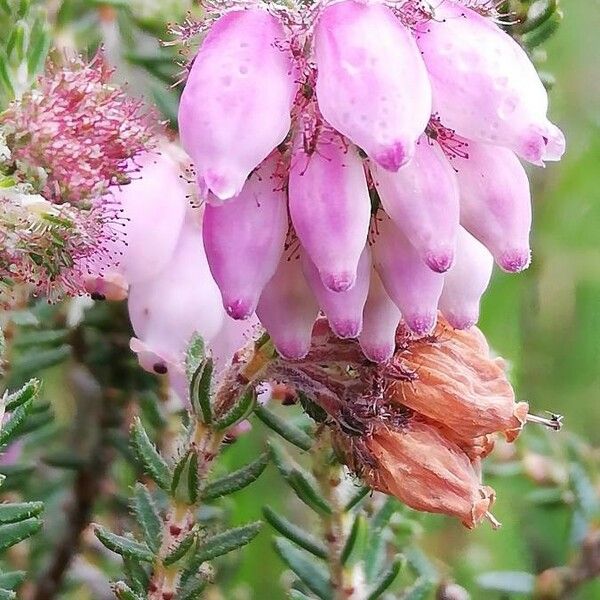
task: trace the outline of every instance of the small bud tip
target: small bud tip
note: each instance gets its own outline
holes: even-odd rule
[[[454,252],[449,249],[444,250],[428,252],[425,258],[425,262],[430,269],[438,273],[443,273],[449,270],[454,261]]]
[[[342,292],[347,291],[354,286],[356,279],[356,273],[349,271],[341,271],[343,272],[331,273],[321,273],[321,279],[326,288],[334,292]]]
[[[528,247],[521,249],[513,249],[505,251],[498,259],[499,266],[505,271],[511,273],[515,273],[523,271],[529,266],[531,259],[531,253]]]

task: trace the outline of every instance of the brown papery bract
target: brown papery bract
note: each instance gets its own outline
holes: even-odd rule
[[[405,342],[402,350],[395,355],[394,364],[404,372],[413,373],[412,377],[400,378],[391,382],[388,388],[388,401],[405,405],[450,429],[461,439],[472,439],[500,431],[510,441],[514,440],[520,432],[528,414],[528,403],[515,402],[514,391],[506,376],[502,362],[491,357],[488,345],[478,328],[462,331],[454,330],[440,317],[434,336]]]
[[[495,494],[492,488],[481,484],[478,465],[473,463],[460,447],[442,435],[436,427],[413,419],[399,432],[382,427],[365,441],[372,467],[363,471],[363,478],[375,489],[394,496],[415,510],[445,514],[457,517],[469,528],[476,526],[486,515],[494,502]]]

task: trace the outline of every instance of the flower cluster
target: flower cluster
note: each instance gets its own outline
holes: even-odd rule
[[[338,339],[322,319],[316,323],[310,353],[300,361],[289,363],[278,359],[268,372],[274,379],[288,382],[302,391],[327,414],[326,422],[332,429],[339,454],[349,467],[373,488],[395,496],[416,510],[448,514],[458,517],[466,526],[473,527],[485,517],[497,524],[489,512],[495,492],[481,482],[481,461],[492,451],[496,436],[501,435],[508,441],[514,441],[526,421],[540,422],[557,429],[561,423],[529,415],[527,403],[516,402],[514,392],[507,379],[502,359],[493,359],[483,334],[475,326],[468,331],[454,330],[441,315],[433,335],[416,340],[405,326],[398,327],[394,357],[385,366],[365,363],[356,342]]]
[[[214,1],[207,6],[207,33],[189,71],[179,110],[180,141],[195,164],[199,189],[207,204],[203,227],[207,258],[228,315],[243,320],[256,312],[283,356],[297,360],[308,352],[312,327],[320,308],[338,337],[359,338],[364,352],[372,361],[382,362],[392,357],[395,330],[401,318],[417,336],[432,332],[439,308],[455,328],[468,328],[478,320],[479,301],[490,279],[493,260],[507,272],[519,272],[530,263],[531,200],[528,179],[518,157],[538,165],[561,158],[565,144],[563,133],[547,119],[547,94],[525,51],[495,23],[491,2],[340,1],[284,6],[277,4]]]
[[[134,159],[155,144],[156,126],[140,102],[130,98],[118,87],[110,83],[111,72],[98,54],[90,63],[74,57],[61,65],[50,65],[35,87],[13,102],[0,118],[3,147],[0,158],[2,216],[0,221],[1,257],[1,276],[4,285],[24,284],[53,300],[65,294],[83,294],[89,273],[114,263],[119,257],[113,251],[124,223],[117,199],[112,192],[128,184],[139,168]]]

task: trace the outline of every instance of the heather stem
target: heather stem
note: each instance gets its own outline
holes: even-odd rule
[[[344,566],[342,558],[344,547],[347,541],[348,519],[340,494],[340,489],[344,476],[343,468],[332,456],[329,430],[322,429],[312,452],[313,465],[312,470],[318,483],[321,492],[331,508],[331,514],[325,514],[321,516],[324,538],[328,549],[328,564],[331,584],[333,591],[333,600],[359,600],[365,596],[357,587],[357,577],[355,577],[354,568],[348,568]]]
[[[148,589],[148,600],[169,600],[174,598],[180,583],[182,573],[179,564],[164,565],[165,558],[197,525],[197,513],[202,504],[202,494],[198,492],[196,500],[186,502],[173,490],[163,517],[162,536],[162,543],[155,560],[152,575]],[[226,372],[221,374],[219,386],[212,400],[213,411],[216,416],[225,414],[240,397],[246,387],[259,379],[270,359],[263,345],[256,348],[250,353],[240,352]],[[227,433],[227,428],[219,430],[217,426],[212,426],[203,422],[198,414],[191,413],[192,423],[189,429],[175,443],[175,447],[179,448],[179,457],[195,454],[197,461],[197,489],[201,491],[205,486],[213,464],[220,451],[223,440]]]
[[[169,504],[164,516],[162,532],[162,544],[156,559],[151,580],[149,586],[149,600],[163,600],[173,597],[178,587],[181,574],[177,564],[165,566],[163,562],[165,557],[193,528],[196,524],[196,515],[202,503],[201,499],[189,504],[177,499],[172,495],[169,499]],[[199,420],[196,420],[187,444],[181,444],[182,456],[191,451],[195,451],[198,458],[198,480],[201,489],[209,474],[212,464],[219,452],[224,433],[214,431]]]

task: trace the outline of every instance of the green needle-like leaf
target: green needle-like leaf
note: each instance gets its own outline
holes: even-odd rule
[[[237,549],[247,544],[259,533],[262,523],[259,521],[228,530],[205,539],[192,560],[199,567],[203,562],[208,561]]]
[[[211,401],[211,389],[212,375],[214,366],[212,358],[208,357],[201,365],[197,367],[190,378],[190,396],[192,407],[196,415],[201,417],[204,423],[210,424],[213,420]]]
[[[274,542],[275,548],[277,552],[290,569],[295,573],[306,586],[322,600],[329,600],[332,596],[332,591],[327,572],[323,566],[316,562],[314,558],[299,549],[286,539],[282,538],[276,538]]]
[[[39,531],[42,526],[42,521],[39,519],[34,517],[14,523],[5,524],[0,526],[0,552],[30,537]]]
[[[164,565],[167,566],[171,565],[184,557],[188,552],[192,546],[197,536],[197,531],[194,529],[172,548],[169,551],[163,560]]]
[[[30,518],[39,516],[44,509],[44,506],[42,502],[27,502],[25,503],[10,503],[0,504],[0,524],[4,524],[18,522]]]
[[[317,512],[323,514],[332,514],[331,508],[311,480],[303,472],[298,469],[294,468],[288,476],[287,481],[300,499],[311,508]]]
[[[35,398],[36,398],[39,393],[41,386],[40,380],[35,379],[31,379],[19,390],[8,395],[6,402],[6,409],[9,413],[15,411],[18,407]]]
[[[255,481],[262,474],[268,463],[270,457],[268,453],[263,453],[254,461],[234,472],[213,481],[206,486],[202,494],[203,500],[211,500],[233,493],[246,487]]]
[[[147,545],[139,542],[133,539],[115,534],[109,531],[100,525],[96,525],[95,530],[95,534],[102,544],[112,551],[122,556],[147,562],[152,562],[154,559],[154,554]]]
[[[116,597],[120,600],[144,600],[143,596],[142,596],[137,593],[132,589],[123,581],[120,581],[113,584],[113,591]]]
[[[139,460],[148,474],[159,486],[167,491],[170,489],[171,479],[171,474],[168,466],[166,462],[158,452],[150,440],[142,424],[140,419],[136,417],[131,429],[131,443]]]
[[[255,411],[256,416],[266,425],[292,444],[307,452],[312,446],[314,441],[313,438],[303,431],[287,422],[273,412],[263,406],[256,406]]]
[[[253,386],[249,386],[228,412],[221,416],[219,418],[214,424],[215,430],[222,430],[232,426],[245,418],[254,410],[256,403],[256,393]]]
[[[132,507],[138,523],[143,533],[146,543],[154,552],[158,552],[162,541],[162,523],[153,499],[145,485],[139,483],[135,485]]]
[[[397,556],[389,567],[377,580],[368,595],[366,600],[375,600],[381,597],[381,596],[393,583],[400,572],[404,563],[403,557]]]
[[[296,525],[274,511],[268,506],[263,507],[263,514],[265,518],[279,533],[317,557],[326,559],[328,554],[327,547],[318,539],[313,536],[304,529]]]

